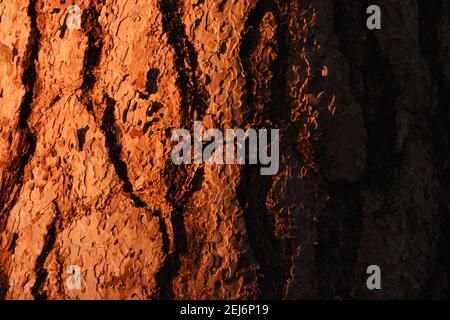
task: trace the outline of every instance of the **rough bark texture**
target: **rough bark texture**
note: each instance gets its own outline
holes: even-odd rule
[[[0,0],[0,299],[132,299],[331,298],[450,298],[449,108],[450,104],[450,1],[377,1],[382,10],[382,30],[370,31],[366,28],[366,0],[78,0],[82,11],[82,30],[69,30],[65,24],[67,2],[56,0]],[[261,176],[257,166],[195,164],[176,167],[170,160],[172,129],[192,129],[195,120],[202,120],[205,128],[280,128],[280,170],[276,176]],[[382,291],[366,289],[366,268],[374,263],[382,269]],[[69,291],[66,285],[68,265],[81,266],[82,289]]]

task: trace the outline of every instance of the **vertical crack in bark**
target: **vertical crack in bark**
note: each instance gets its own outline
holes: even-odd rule
[[[31,0],[28,9],[28,15],[30,19],[30,32],[27,46],[25,54],[23,58],[23,69],[22,82],[26,89],[20,108],[19,121],[18,125],[20,130],[30,130],[28,123],[28,120],[31,113],[31,106],[33,102],[37,74],[36,69],[36,62],[38,59],[41,33],[40,33],[37,21],[37,0]]]
[[[282,108],[291,105],[287,98],[287,72],[289,52],[287,43],[288,25],[287,17],[282,14],[282,2],[261,0],[256,5],[247,18],[240,48],[240,56],[246,80],[246,101],[247,109],[245,120],[253,128],[260,128],[266,125],[279,126],[289,113],[289,108]],[[260,269],[258,279],[261,298],[282,298],[284,286],[289,276],[289,259],[292,249],[288,241],[282,241],[275,236],[274,223],[273,217],[269,214],[266,203],[266,199],[271,189],[273,177],[269,176],[261,176],[259,166],[245,165],[242,170],[241,180],[237,190],[237,197],[244,212],[244,218],[248,236],[248,240]],[[277,57],[270,67],[273,75],[270,85],[270,101],[264,105],[262,112],[258,114],[256,106],[256,89],[257,75],[253,71],[252,54],[256,48],[261,36],[258,28],[266,12],[273,12],[276,17],[276,25]],[[256,184],[259,188],[252,188]]]
[[[105,137],[105,144],[108,151],[109,160],[113,164],[116,173],[122,183],[124,192],[130,195],[130,197],[133,201],[135,206],[139,208],[147,208],[146,204],[134,192],[132,184],[129,179],[127,164],[121,159],[122,147],[119,142],[118,133],[115,123],[116,123],[114,114],[115,110],[116,101],[107,95],[105,97],[106,107],[103,116],[102,122],[100,127]]]
[[[85,54],[82,73],[83,77],[80,100],[92,115],[97,123],[99,122],[94,109],[94,104],[91,96],[93,88],[97,81],[95,73],[100,63],[102,51],[104,43],[102,32],[102,27],[99,20],[100,5],[104,5],[104,1],[97,1],[93,0],[83,16],[83,25],[87,27],[86,32],[88,39],[88,44]],[[109,161],[113,164],[116,173],[122,184],[124,192],[129,195],[135,207],[140,208],[144,208],[149,214],[150,210],[148,206],[135,192],[128,175],[128,168],[126,163],[121,159],[122,149],[118,136],[118,128],[116,127],[115,112],[116,101],[111,97],[105,94],[104,101],[106,105],[101,122],[100,126],[105,138],[105,146],[108,152]],[[162,235],[163,249],[164,254],[167,256],[169,251],[169,239],[166,222],[156,210],[152,215],[157,217],[159,222],[159,229]]]
[[[65,271],[63,258],[61,254],[61,246],[57,246],[55,253],[56,257],[56,263],[58,267],[58,271],[56,275],[59,296],[63,299],[67,299],[65,295],[65,285],[63,277],[63,275]]]
[[[47,299],[47,293],[41,289],[48,275],[48,271],[44,267],[46,261],[49,254],[53,248],[56,242],[57,236],[61,228],[61,213],[58,204],[56,200],[54,200],[53,203],[55,211],[55,215],[50,225],[48,226],[47,233],[44,239],[44,243],[41,252],[37,258],[34,269],[35,274],[36,278],[35,283],[31,289],[31,292],[35,300],[42,299]]]
[[[118,140],[118,130],[115,125],[116,121],[114,115],[116,101],[107,95],[105,98],[106,102],[106,107],[103,118],[101,128],[105,136],[106,142],[106,147],[108,151],[109,159],[115,169],[117,175],[122,182],[123,186],[123,191],[128,194],[129,194],[136,208],[144,208],[147,212],[151,211],[148,206],[139,196],[134,193],[134,189],[128,175],[128,169],[126,163],[121,159],[122,147]],[[170,241],[165,220],[159,211],[155,211],[151,214],[158,218],[160,233],[161,231],[163,246],[163,251],[166,256],[166,260],[169,254],[170,248]],[[158,276],[156,276],[156,280],[158,281]],[[160,288],[156,288],[157,292]]]
[[[0,300],[4,300],[6,299],[6,295],[9,289],[9,279],[8,275],[2,266],[1,264],[0,266]]]
[[[287,75],[288,71],[289,50],[288,40],[289,34],[289,15],[290,7],[284,7],[294,1],[277,0],[274,10],[276,15],[277,31],[275,35],[278,46],[277,58],[272,65],[271,68],[273,75],[271,82],[271,100],[263,114],[268,113],[268,118],[267,120],[271,122],[273,126],[278,127],[285,122],[290,122],[290,114],[292,106],[292,102],[288,97],[288,92],[287,87],[288,83],[288,79]]]
[[[30,0],[27,12],[30,22],[30,30],[26,50],[22,61],[22,67],[23,71],[22,78],[22,83],[25,88],[25,93],[22,99],[19,109],[19,116],[17,128],[20,135],[17,153],[7,169],[7,172],[12,173],[9,181],[2,178],[2,184],[0,190],[0,232],[4,231],[10,213],[16,202],[23,184],[23,178],[26,167],[35,152],[36,144],[36,135],[30,128],[28,122],[36,92],[35,84],[37,75],[36,67],[40,46],[40,42],[41,34],[39,30],[37,19],[37,0]],[[2,265],[6,257],[0,254],[0,299],[5,298],[9,285],[9,278]]]
[[[0,192],[0,231],[4,230],[9,212],[13,207],[17,199],[20,187],[23,183],[23,177],[26,166],[34,153],[36,146],[36,137],[28,125],[28,120],[31,113],[33,101],[35,94],[36,79],[37,75],[36,66],[40,45],[41,34],[37,22],[37,0],[30,0],[27,11],[30,21],[30,30],[26,50],[23,59],[22,67],[23,71],[22,78],[22,82],[25,88],[25,92],[19,110],[18,128],[20,136],[20,141],[18,145],[16,158],[11,161],[7,171],[13,173],[10,181],[2,181],[2,186]]]
[[[271,81],[271,100],[265,111],[271,119],[267,119],[273,128],[277,128],[288,138],[280,142],[280,159],[284,158],[282,154],[292,146],[297,144],[296,137],[299,130],[293,135],[289,134],[293,127],[296,128],[297,123],[291,121],[291,113],[294,105],[288,89],[288,80],[289,61],[291,54],[289,25],[295,0],[287,1],[278,0],[275,7],[277,30],[275,35],[278,46],[277,58],[271,66],[273,77]],[[277,255],[271,257],[276,259],[273,271],[269,269],[266,277],[272,277],[269,272],[279,271],[279,278],[276,278],[276,298],[285,298],[289,284],[290,272],[295,263],[295,257],[293,241],[288,235],[279,240],[275,235],[275,225],[273,221],[268,221],[265,226],[272,229],[273,245],[273,249]],[[287,218],[290,224],[292,216],[289,211]],[[274,176],[270,176],[270,185],[272,186]],[[267,199],[270,189],[264,195],[263,199]],[[262,176],[258,176],[260,180]]]
[[[201,120],[208,107],[209,95],[201,80],[201,71],[198,65],[198,57],[194,46],[190,41],[186,32],[186,27],[182,20],[183,16],[182,5],[179,0],[159,0],[159,8],[162,15],[163,31],[168,35],[168,43],[172,46],[175,56],[175,67],[178,74],[176,83],[181,93],[181,108],[182,116],[181,124],[183,128],[193,128],[194,121]],[[165,174],[166,179],[169,183],[167,198],[173,209],[170,219],[173,232],[173,241],[174,245],[157,276],[159,288],[159,295],[161,299],[170,299],[174,298],[173,280],[178,274],[180,267],[180,256],[185,252],[187,247],[184,220],[184,208],[194,192],[198,191],[204,178],[204,168],[201,166],[195,169],[195,173],[188,169],[174,165],[170,160],[166,163]]]
[[[352,282],[359,245],[362,233],[362,212],[361,193],[362,185],[360,182],[356,183],[350,183],[343,181],[337,181],[329,184],[329,191],[331,196],[331,200],[321,214],[320,221],[317,229],[318,235],[318,246],[315,252],[315,258],[318,275],[321,297],[327,299],[349,299],[351,296],[352,286]]]
[[[97,116],[94,109],[94,104],[91,96],[92,90],[97,80],[95,74],[100,62],[103,45],[102,28],[98,20],[100,10],[99,6],[103,4],[103,1],[92,0],[86,10],[84,10],[82,17],[82,25],[85,30],[84,31],[88,39],[83,62],[82,75],[83,79],[81,87],[81,94],[78,98],[91,114],[96,122],[98,122]]]
[[[367,136],[368,165],[366,170],[356,182],[336,181],[330,183],[330,202],[322,213],[318,227],[318,245],[315,253],[321,294],[325,298],[351,298],[352,276],[354,272],[362,231],[362,202],[361,195],[362,191],[368,189],[385,195],[391,187],[395,177],[395,171],[399,164],[398,157],[395,153],[396,125],[396,110],[395,105],[398,95],[398,90],[389,60],[383,53],[374,35],[365,28],[365,10],[368,6],[362,1],[356,9],[353,4],[343,0],[336,0],[334,4],[334,28],[340,43],[341,55],[346,58],[350,66],[352,91],[361,107]]]
[[[172,187],[188,185],[189,187],[181,191],[173,189],[168,192],[167,199],[173,206],[170,219],[173,232],[173,248],[170,248],[168,256],[164,262],[164,266],[160,270],[157,275],[157,281],[159,289],[158,295],[160,299],[170,300],[176,298],[174,294],[173,281],[178,274],[181,264],[180,259],[182,254],[186,252],[187,248],[187,241],[184,220],[184,210],[186,205],[194,193],[200,190],[204,179],[204,167],[200,167],[196,171],[192,179],[188,179],[187,174],[177,176],[181,179],[178,182],[174,181]]]
[[[256,82],[257,76],[253,71],[252,64],[253,66],[252,55],[256,49],[261,37],[259,27],[265,14],[274,10],[274,3],[270,0],[259,0],[249,14],[246,20],[242,38],[240,43],[239,54],[244,73],[245,81],[245,89],[246,93],[245,98],[246,106],[247,110],[244,111],[244,120],[247,124],[251,124],[254,122],[257,115],[255,106],[257,102],[255,93],[256,89]]]
[[[433,0],[426,3],[422,1],[417,1],[418,9],[418,15],[420,26],[420,46],[423,57],[427,60],[430,71],[430,79],[432,80],[433,88],[436,88],[438,101],[436,110],[432,110],[428,116],[427,120],[432,133],[433,149],[434,154],[433,158],[436,171],[436,175],[439,181],[439,210],[437,224],[441,227],[439,231],[440,235],[437,241],[437,245],[436,262],[430,266],[429,276],[421,290],[421,295],[425,298],[437,297],[446,298],[450,298],[450,287],[446,286],[444,279],[450,278],[450,237],[449,184],[450,174],[449,129],[448,117],[450,102],[450,83],[442,69],[442,60],[439,53],[441,46],[439,36],[438,24],[444,15],[443,8],[443,4],[441,0]],[[435,92],[430,92],[431,96]]]

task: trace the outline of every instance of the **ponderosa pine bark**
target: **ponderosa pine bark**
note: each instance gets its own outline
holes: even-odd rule
[[[366,29],[367,0],[138,0],[77,0],[82,12],[81,30],[72,30],[65,25],[67,2],[56,0],[1,0],[0,11],[0,299],[229,299],[446,298],[450,297],[450,214],[449,209],[450,3],[444,0],[378,1],[382,11],[382,30]],[[280,128],[280,171],[274,176],[261,176],[258,165],[175,165],[170,161],[172,129],[192,128],[196,119],[209,128]],[[382,290],[368,291],[366,267],[377,264],[382,269]],[[67,288],[68,267],[74,265],[81,269],[81,289]]]

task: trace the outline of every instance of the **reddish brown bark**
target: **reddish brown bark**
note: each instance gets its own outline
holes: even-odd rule
[[[66,5],[59,1],[21,0],[0,2],[0,297],[8,299],[193,299],[272,298],[276,299],[329,298],[449,298],[450,247],[448,121],[450,82],[450,5],[444,0],[402,2],[391,0],[380,2],[383,14],[382,30],[371,31],[366,28],[366,1],[322,0],[288,1],[245,0],[203,1],[149,0],[81,0],[76,3],[82,8],[82,30],[70,30],[64,25]],[[180,128],[192,129],[197,119],[207,128],[280,128],[280,170],[276,176],[261,176],[258,166],[192,164],[178,167],[171,162],[171,131]],[[366,267],[373,264],[381,266],[383,289],[371,291],[366,288]],[[69,290],[66,284],[70,264],[81,267],[81,290]]]

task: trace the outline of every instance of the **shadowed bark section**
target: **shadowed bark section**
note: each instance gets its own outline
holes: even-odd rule
[[[0,99],[5,111],[0,114],[0,143],[0,298],[148,298],[161,299],[210,297],[215,298],[313,299],[450,298],[450,238],[449,51],[450,5],[444,0],[398,2],[394,0],[377,1],[382,11],[382,30],[369,31],[366,26],[368,0],[298,0],[187,1],[178,0],[114,1],[94,0],[82,2],[82,30],[68,30],[64,22],[68,3],[20,0],[0,3],[2,25],[15,22],[4,14],[28,14],[30,22],[21,27],[0,30]],[[259,165],[209,167],[202,164],[176,166],[168,156],[173,126],[192,130],[196,119],[221,130],[236,122],[244,129],[280,129],[280,170],[276,176],[261,176]],[[83,290],[64,290],[66,265],[83,264]],[[373,263],[381,265],[382,290],[368,290],[366,268]],[[18,88],[24,97],[13,97]]]
[[[82,16],[82,25],[85,33],[88,39],[88,41],[83,63],[83,68],[82,72],[83,76],[83,80],[81,88],[84,94],[88,93],[93,87],[97,80],[96,79],[95,73],[100,62],[103,45],[102,26],[98,20],[101,8],[105,2],[101,0],[92,0],[89,5],[89,6],[84,12]],[[87,106],[91,112],[93,110],[92,101]]]
[[[188,124],[196,120],[200,120],[208,106],[209,96],[200,79],[200,71],[198,66],[197,53],[193,45],[190,41],[186,33],[186,27],[182,21],[183,13],[180,1],[176,0],[159,0],[159,7],[162,14],[163,31],[168,35],[168,43],[173,47],[175,54],[175,65],[178,75],[176,83],[182,93],[182,103],[181,107],[183,115],[183,124]]]
[[[350,66],[352,91],[361,107],[367,133],[368,171],[365,176],[367,187],[380,191],[388,190],[394,178],[394,172],[397,167],[397,156],[395,152],[396,126],[396,112],[395,103],[398,96],[398,89],[396,85],[389,60],[382,51],[376,38],[365,26],[366,20],[365,12],[367,5],[363,2],[357,5],[340,0],[336,0],[335,5],[334,20],[335,30],[340,42],[340,49]]]
[[[361,184],[354,184],[343,182],[334,182],[330,184],[330,192],[332,199],[321,214],[320,222],[318,226],[318,246],[315,253],[316,262],[319,278],[321,296],[326,299],[347,299],[351,298],[352,282],[362,229],[362,221],[361,217],[362,209],[360,196],[361,188]]]
[[[31,289],[31,292],[35,300],[40,300],[47,299],[47,295],[45,291],[42,291],[42,287],[47,278],[48,273],[44,266],[50,251],[54,249],[55,244],[58,234],[62,226],[61,221],[61,213],[58,204],[56,200],[54,200],[53,203],[55,211],[55,215],[51,223],[48,227],[41,252],[37,258],[34,270],[36,277],[35,283]]]
[[[101,8],[104,1],[93,0],[83,16],[83,26],[87,26],[85,32],[88,38],[88,43],[84,58],[82,74],[83,74],[83,80],[81,88],[81,95],[80,99],[93,116],[97,123],[101,121],[97,118],[97,113],[94,109],[91,93],[93,87],[97,81],[96,74],[101,58],[104,41],[103,39],[102,28],[98,20]],[[118,130],[115,124],[115,109],[116,101],[105,94],[104,99],[105,106],[101,122],[100,127],[105,136],[105,145],[108,152],[109,160],[113,165],[117,174],[123,185],[123,189],[125,193],[129,194],[136,207],[142,208],[147,207],[143,201],[135,194],[131,183],[128,176],[128,169],[126,163],[121,158],[122,148],[118,136]]]
[[[3,231],[10,211],[13,207],[16,201],[20,187],[23,183],[23,177],[25,168],[33,155],[36,147],[36,136],[29,127],[28,122],[32,109],[33,100],[35,96],[36,86],[36,63],[39,51],[41,34],[37,22],[37,0],[30,0],[27,11],[30,22],[30,28],[27,46],[22,62],[23,73],[22,76],[22,82],[26,90],[19,109],[19,117],[17,129],[20,135],[16,158],[11,161],[7,170],[11,178],[10,181],[2,181],[0,193],[0,231]]]
[[[450,297],[450,287],[441,289],[441,283],[445,283],[450,277],[450,222],[449,197],[450,193],[449,184],[450,175],[449,126],[448,118],[450,109],[450,82],[443,70],[443,65],[445,57],[441,56],[442,44],[439,38],[440,34],[439,25],[444,17],[449,16],[450,12],[445,11],[443,0],[434,0],[426,3],[422,1],[417,1],[419,11],[420,33],[420,39],[421,51],[429,66],[430,71],[430,75],[437,92],[437,108],[431,111],[427,120],[432,131],[434,160],[440,185],[438,222],[440,229],[440,235],[437,246],[437,258],[435,262],[430,264],[429,277],[427,281],[423,286],[421,295],[425,298],[429,299],[435,296]]]

